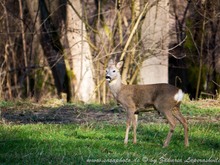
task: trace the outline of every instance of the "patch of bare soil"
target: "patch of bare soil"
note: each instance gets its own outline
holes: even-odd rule
[[[91,122],[104,122],[114,124],[125,123],[126,119],[126,113],[121,107],[117,107],[113,109],[109,107],[104,107],[100,109],[86,108],[80,108],[76,106],[62,106],[54,108],[46,107],[40,107],[32,105],[25,106],[21,106],[17,107],[7,108],[0,108],[0,123],[13,124],[32,124],[37,123],[60,124],[65,124],[72,123],[79,124]],[[167,122],[163,115],[157,113],[156,111],[152,110],[153,111],[139,113],[139,122],[144,123],[160,123]],[[194,117],[186,116],[188,122],[219,122],[219,119],[215,118],[205,117]]]
[[[68,107],[62,106],[64,107],[53,108],[41,107],[43,108],[21,110],[13,109],[2,109],[1,117],[4,122],[9,123],[21,124],[34,123],[50,123],[54,124],[69,123],[83,123],[91,121],[103,121],[108,120],[112,118],[113,114],[111,111],[99,111],[90,109],[86,110],[82,110],[74,107]]]
[[[28,124],[41,123],[62,124],[73,123],[78,124],[92,122],[103,122],[115,124],[120,123],[125,123],[126,119],[126,112],[120,107],[113,108],[107,107],[103,107],[102,109],[84,108],[79,108],[76,106],[63,106],[54,108],[46,107],[36,107],[27,105],[29,106],[23,106],[8,108],[1,108],[1,116],[0,123],[15,124]],[[140,113],[139,117],[139,121],[155,122],[159,122],[164,121],[163,116],[158,115],[156,111],[150,111],[152,112]]]

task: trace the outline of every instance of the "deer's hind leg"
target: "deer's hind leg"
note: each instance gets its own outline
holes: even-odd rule
[[[163,147],[167,147],[169,144],[175,128],[176,126],[176,121],[171,111],[164,111],[164,114],[167,119],[170,126],[170,129],[166,138],[164,142],[164,143]]]
[[[174,107],[173,112],[173,114],[178,121],[183,125],[184,129],[184,142],[186,147],[190,146],[189,145],[188,136],[188,127],[186,119],[184,117],[180,111],[180,107],[178,106],[176,107]]]

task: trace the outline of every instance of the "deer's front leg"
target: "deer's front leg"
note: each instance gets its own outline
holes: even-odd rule
[[[127,116],[126,127],[126,131],[124,143],[127,144],[128,142],[129,131],[130,129],[132,123],[133,125],[133,143],[136,143],[137,141],[136,133],[137,125],[137,116],[138,118],[137,114],[134,114],[134,110],[133,108],[129,108],[127,111]]]
[[[137,142],[137,138],[136,133],[137,127],[138,115],[136,114],[135,113],[132,121],[134,122],[132,122],[133,124],[133,137],[134,135],[133,139],[133,143],[136,144]]]
[[[131,126],[131,119],[127,117],[126,126],[126,131],[125,135],[124,144],[127,144],[128,142],[129,131]]]

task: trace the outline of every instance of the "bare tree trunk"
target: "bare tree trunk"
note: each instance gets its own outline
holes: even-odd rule
[[[32,24],[33,29],[31,29],[32,33],[32,41],[30,49],[31,49],[32,58],[32,62],[36,65],[44,66],[45,62],[46,63],[44,59],[44,53],[42,47],[40,43],[40,15],[39,4],[38,0],[31,0],[33,1],[26,0],[26,2],[33,25]],[[44,71],[42,70],[44,69],[37,69],[35,70],[34,71],[34,86],[33,95],[36,101],[40,101],[43,94],[45,90],[43,92],[42,89],[45,89],[45,81],[47,81],[48,75],[48,73]]]
[[[9,54],[8,51],[8,47],[9,47],[8,43],[6,43],[5,48],[5,54],[4,54],[6,69],[6,86],[8,91],[7,94],[8,92],[7,98],[9,99],[13,98],[12,97],[11,82],[9,70],[10,70],[10,59],[8,59]]]
[[[26,43],[25,32],[23,20],[23,11],[22,2],[23,1],[19,0],[19,10],[21,11],[19,11],[21,26],[22,42],[23,50],[24,64],[25,68],[26,80],[26,96],[28,97],[30,94],[30,86],[28,72],[28,60],[26,48]]]
[[[55,81],[56,89],[57,87],[58,96],[61,97],[61,92],[63,92],[67,93],[67,102],[71,101],[72,95],[70,84],[70,78],[68,74],[67,73],[66,67],[63,54],[63,47],[60,41],[60,37],[58,33],[56,31],[52,21],[50,17],[50,13],[49,13],[46,5],[44,0],[40,0],[39,3],[40,12],[41,24],[42,22],[41,31],[41,44],[43,48],[44,52],[45,55],[52,71],[53,76]]]
[[[218,51],[217,51],[219,46],[218,45],[218,35],[220,20],[220,18],[216,16],[219,14],[217,10],[220,6],[220,3],[217,1],[213,2],[211,1],[207,1],[207,12],[209,13],[210,17],[210,26],[211,32],[210,37],[209,49],[211,57],[211,64],[210,62],[211,68],[211,72],[209,77],[210,77],[211,81],[211,83],[209,79],[208,82],[209,89],[208,90],[212,92],[214,94],[216,94],[218,88],[217,81],[218,80],[217,77],[217,63]]]
[[[133,83],[135,78],[136,78],[138,72],[136,71],[139,71],[136,66],[136,69],[132,75],[133,76],[129,75],[129,80],[128,80],[126,81],[126,80],[128,76],[129,71],[133,69],[133,68],[129,66],[136,64],[134,62],[135,58],[136,60],[135,55],[137,55],[136,48],[138,44],[139,41],[138,32],[136,29],[134,35],[132,38],[131,45],[130,43],[129,49],[132,50],[128,52],[125,60],[124,67],[122,74],[122,79],[124,83],[128,83],[127,82],[128,81],[129,84],[131,84]],[[135,29],[133,28],[138,28],[136,27],[135,26],[136,22],[135,21],[137,20],[140,13],[140,1],[138,0],[132,0],[131,3],[131,31]]]
[[[67,93],[67,101],[71,101],[72,97],[70,78],[70,76],[67,72],[63,54],[63,47],[60,41],[60,37],[54,26],[53,22],[50,16],[51,16],[48,10],[46,5],[45,0],[39,0],[38,4],[38,0],[32,1],[27,0],[26,2],[28,6],[29,11],[33,21],[34,22],[36,23],[35,26],[37,33],[39,36],[41,45],[43,49],[45,55],[47,59],[49,65],[52,71],[53,76],[58,95],[60,98],[61,96],[61,92],[63,92]],[[39,4],[39,11],[37,9]],[[38,31],[39,29],[40,33]]]
[[[83,7],[80,1],[81,0],[69,0],[69,4],[67,6],[67,38],[69,43],[71,58],[72,56],[72,67],[76,78],[75,95],[76,96],[78,100],[80,100],[84,102],[90,102],[95,100],[95,96],[94,89],[95,91],[94,74],[92,60],[92,58],[88,42],[87,41],[86,31],[85,26],[83,20],[81,20],[82,17]]]
[[[169,39],[168,35],[169,29],[169,0],[159,0],[161,1],[157,1],[155,5],[150,8],[147,12],[145,19],[143,23],[141,31],[141,35],[145,52],[144,55],[145,60],[143,61],[142,66],[140,70],[140,83],[142,84],[163,83],[167,83],[168,81],[168,49]],[[153,0],[149,0],[150,5],[151,4],[156,2],[154,0]]]
[[[199,70],[197,82],[196,93],[195,99],[197,100],[199,98],[199,94],[201,82],[202,75],[203,59],[203,51],[205,36],[206,19],[206,11],[207,13],[206,4],[207,4],[206,0],[204,0],[203,2],[204,8],[203,19],[202,26],[202,30],[201,28],[202,33],[200,45],[199,64]]]
[[[9,24],[7,11],[5,8],[5,17],[6,17],[5,19],[6,29],[8,37],[8,43],[7,41],[5,45],[5,49],[4,53],[5,51],[4,57],[6,68],[6,85],[8,89],[8,99],[11,99],[12,97],[11,82],[10,76],[9,73],[10,67],[10,63],[8,59],[9,55],[9,52],[8,52],[10,48],[9,48],[11,43],[11,39],[9,34],[10,32],[9,28]],[[14,59],[12,62],[15,63]],[[2,81],[2,85],[3,83],[5,81]],[[0,89],[1,92],[3,90],[1,89]],[[2,72],[0,72],[0,73],[4,73]],[[0,96],[1,98],[1,93]]]

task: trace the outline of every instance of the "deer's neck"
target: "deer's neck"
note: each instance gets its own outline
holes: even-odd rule
[[[114,97],[118,97],[117,96],[121,89],[122,85],[121,81],[121,77],[120,77],[116,79],[115,79],[110,82],[109,81],[109,86],[111,91],[114,96]]]

